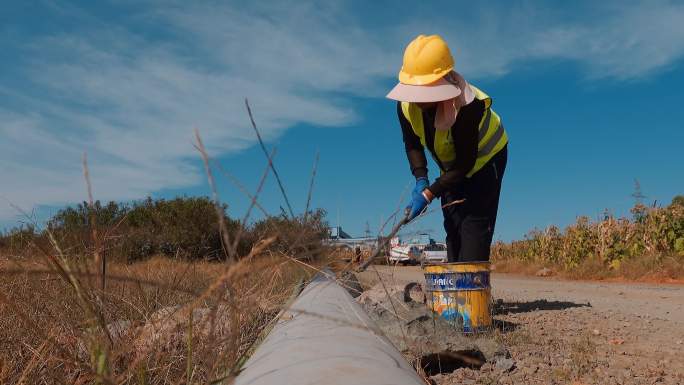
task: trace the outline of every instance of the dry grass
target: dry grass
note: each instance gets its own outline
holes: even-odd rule
[[[50,384],[55,383],[118,383],[153,384],[206,383],[234,374],[237,367],[262,330],[277,314],[298,280],[309,277],[312,271],[283,256],[255,255],[252,261],[230,265],[204,262],[186,262],[157,258],[131,265],[113,264],[109,266],[106,294],[98,290],[98,279],[87,275],[83,264],[74,270],[88,303],[102,319],[93,319],[72,286],[53,269],[48,269],[40,259],[18,261],[4,260],[0,263],[0,315],[0,383]]]
[[[624,259],[618,267],[611,267],[596,258],[587,258],[571,269],[560,265],[548,262],[513,260],[495,260],[494,268],[496,272],[526,275],[534,275],[544,268],[551,268],[553,275],[567,279],[586,280],[630,281],[639,282],[662,283],[684,283],[684,255],[670,255],[668,256],[651,256],[631,257]]]
[[[208,384],[231,383],[250,354],[281,312],[297,287],[325,266],[339,271],[350,270],[354,264],[333,256],[332,251],[322,245],[322,229],[328,230],[324,210],[309,210],[316,172],[317,156],[313,169],[304,213],[295,216],[273,162],[274,150],[269,154],[262,141],[250,110],[246,104],[252,124],[267,159],[267,165],[255,193],[248,192],[208,155],[197,131],[195,146],[201,155],[212,194],[212,199],[179,199],[169,202],[146,201],[132,207],[110,204],[103,208],[92,196],[86,157],[83,164],[89,200],[42,229],[35,223],[0,236],[0,384]],[[231,179],[251,202],[241,221],[228,218],[217,194],[212,166]],[[274,175],[288,210],[280,215],[270,215],[257,200],[269,173]],[[254,207],[264,213],[265,218],[247,227]],[[141,241],[132,247],[115,247],[122,242]],[[165,255],[146,259],[152,253]]]
[[[39,231],[36,223],[2,238],[10,243],[0,245],[0,383],[33,384],[162,384],[229,383],[292,294],[292,290],[327,263],[318,230],[323,212],[305,213],[299,217],[283,218],[268,216],[246,241],[247,248],[237,247],[245,236],[245,230],[231,231],[225,217],[226,206],[219,201],[211,168],[212,163],[196,131],[196,146],[205,165],[216,217],[199,225],[194,229],[206,235],[218,235],[220,243],[221,262],[189,261],[159,256],[129,265],[130,255],[111,255],[109,229],[95,213],[100,212],[92,197],[87,163],[84,155],[84,173],[89,199],[80,210],[88,215],[77,235],[89,233],[91,240],[80,239],[83,247],[62,247],[63,238],[48,227]],[[249,219],[253,207],[262,208],[257,201],[269,170],[276,173],[272,158],[267,155],[267,168],[255,193],[247,195],[252,203],[241,221],[243,228]],[[175,215],[168,225],[193,219]],[[115,230],[130,217],[125,216],[111,224]],[[183,210],[187,214],[197,216],[198,210]],[[289,206],[282,183],[278,177],[282,193]]]
[[[571,343],[571,350],[570,354],[572,373],[573,378],[580,378],[590,373],[590,371],[596,366],[595,358],[597,351],[597,345],[593,336],[588,333],[584,334]]]

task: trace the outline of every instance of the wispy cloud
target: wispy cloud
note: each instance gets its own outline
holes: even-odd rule
[[[574,60],[584,65],[592,77],[611,77],[619,79],[641,78],[668,67],[684,56],[684,24],[680,23],[684,16],[684,6],[681,2],[657,1],[621,2],[617,4],[599,5],[595,13],[583,21],[576,24],[562,23],[558,26],[551,27],[535,40],[532,50],[533,56]]]
[[[667,68],[684,56],[684,24],[680,23],[684,15],[684,4],[663,0],[640,1],[576,2],[565,7],[553,7],[544,2],[527,2],[470,9],[465,12],[447,12],[413,20],[400,27],[405,39],[420,31],[437,31],[445,36],[458,56],[457,63],[463,72],[473,77],[502,76],[531,61],[557,60],[574,62],[585,70],[589,78],[610,78],[616,80],[631,80],[645,77]]]
[[[104,25],[99,30],[37,38],[32,42],[26,80],[37,92],[27,93],[17,89],[3,89],[6,96],[22,102],[21,112],[1,111],[3,141],[0,147],[0,162],[6,165],[0,172],[0,179],[13,181],[2,188],[2,195],[26,210],[36,204],[57,204],[82,200],[83,193],[79,159],[83,151],[89,151],[96,195],[101,199],[123,199],[138,198],[159,189],[188,186],[200,182],[200,170],[192,167],[187,159],[196,155],[191,144],[192,127],[198,127],[210,148],[215,154],[238,151],[251,144],[254,138],[244,111],[243,97],[249,97],[255,109],[264,137],[275,138],[286,128],[299,123],[327,126],[350,125],[357,117],[342,96],[364,94],[377,82],[382,69],[375,63],[361,70],[359,60],[370,48],[356,45],[354,32],[340,38],[334,35],[344,27],[334,22],[332,15],[304,7],[263,14],[258,9],[238,10],[230,6],[198,7],[163,11],[151,10],[145,13],[144,23],[166,23],[174,36],[160,41],[133,33],[118,25]],[[0,219],[14,215],[9,207],[1,207]],[[306,29],[297,20],[309,19]]]
[[[96,195],[101,199],[132,199],[165,188],[178,188],[200,183],[201,172],[187,160],[196,155],[191,144],[191,129],[198,126],[214,154],[237,152],[254,143],[244,111],[243,97],[249,97],[258,113],[259,123],[267,139],[274,139],[289,127],[301,123],[323,126],[344,126],[359,120],[349,96],[382,97],[387,79],[393,77],[400,64],[402,47],[417,33],[442,33],[453,46],[459,69],[469,77],[503,76],[531,60],[568,60],[578,63],[593,78],[634,79],[671,67],[684,53],[684,6],[663,0],[558,11],[533,2],[512,7],[501,5],[462,10],[448,2],[419,12],[397,11],[398,4],[388,3],[395,10],[390,17],[376,11],[371,18],[360,3],[323,6],[302,1],[290,6],[258,3],[247,7],[230,4],[203,5],[183,2],[161,9],[150,3],[125,20],[107,21],[80,9],[56,9],[59,21],[84,27],[26,35],[13,70],[19,79],[0,85],[0,97],[9,102],[0,107],[0,180],[7,181],[0,190],[1,195],[24,208],[78,201],[84,197],[80,160],[83,151],[89,152]],[[0,221],[14,216],[12,209],[0,203]]]

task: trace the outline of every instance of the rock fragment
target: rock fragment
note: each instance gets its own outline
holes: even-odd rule
[[[551,269],[547,268],[542,268],[535,273],[536,276],[541,277],[548,277],[554,275],[554,273]]]
[[[495,366],[496,369],[499,370],[506,372],[510,371],[514,368],[515,364],[514,360],[510,358],[501,358],[496,361]]]

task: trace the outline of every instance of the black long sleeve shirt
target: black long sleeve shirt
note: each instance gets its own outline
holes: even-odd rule
[[[429,189],[436,197],[441,197],[444,192],[456,189],[473,167],[477,157],[479,130],[479,125],[485,110],[484,102],[476,99],[471,103],[460,108],[457,118],[451,128],[451,133],[455,149],[455,159],[452,167],[435,180]],[[428,176],[426,157],[420,139],[414,132],[409,121],[404,117],[400,101],[397,105],[397,112],[402,130],[406,153],[412,173],[416,178]],[[433,148],[435,131],[434,121],[437,108],[429,108],[422,111],[426,145],[429,151],[434,152]]]

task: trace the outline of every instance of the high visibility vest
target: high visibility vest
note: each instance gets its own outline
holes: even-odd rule
[[[470,177],[479,170],[508,143],[507,135],[499,117],[491,107],[492,101],[490,97],[476,87],[470,85],[476,99],[483,101],[485,105],[485,111],[479,125],[479,136],[477,157],[475,164],[466,176]],[[430,152],[443,173],[449,170],[453,165],[456,155],[450,128],[444,131],[435,130],[433,151]],[[402,102],[401,105],[404,116],[410,123],[414,132],[419,138],[423,147],[427,147],[422,114],[422,110],[415,103]]]

